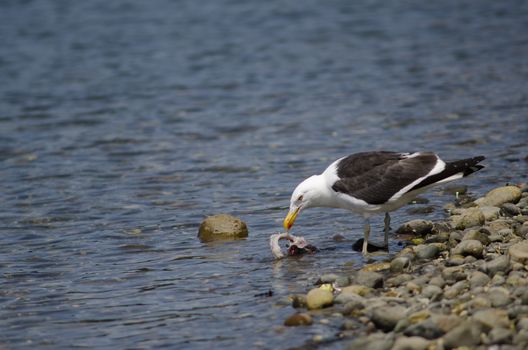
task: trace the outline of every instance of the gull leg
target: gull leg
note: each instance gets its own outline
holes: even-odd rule
[[[363,243],[362,252],[363,255],[367,255],[368,253],[367,248],[368,244],[368,240],[370,232],[370,229],[369,218],[365,219],[364,234],[364,239]]]
[[[387,250],[388,252],[388,236],[390,228],[390,220],[391,220],[390,216],[388,212],[385,213],[384,224],[384,243],[385,247]]]

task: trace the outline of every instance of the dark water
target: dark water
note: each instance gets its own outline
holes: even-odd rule
[[[488,157],[486,170],[462,182],[477,196],[497,185],[526,180],[528,148],[528,7],[526,1],[444,1],[440,2],[330,1],[10,1],[0,2],[0,348],[285,348],[302,345],[316,334],[333,340],[339,319],[305,328],[284,329],[281,322],[293,311],[285,300],[287,294],[306,291],[320,273],[364,263],[348,242],[333,242],[332,235],[342,233],[352,240],[361,236],[361,219],[337,210],[312,210],[300,216],[294,233],[304,235],[322,250],[318,255],[274,262],[266,239],[281,228],[292,188],[305,177],[322,171],[332,160],[352,152],[375,149],[407,151],[435,150],[448,159],[484,154]],[[236,214],[247,222],[251,233],[247,240],[221,244],[201,244],[195,237],[203,216],[221,212]],[[436,189],[427,194],[434,212],[419,217],[443,219],[442,205],[454,198]],[[393,215],[394,226],[413,218],[407,206]],[[273,298],[253,296],[273,289]],[[381,217],[374,237],[381,240]]]

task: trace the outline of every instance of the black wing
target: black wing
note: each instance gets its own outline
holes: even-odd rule
[[[337,165],[337,174],[340,180],[336,181],[332,187],[334,191],[344,193],[365,201],[370,204],[381,204],[385,203],[395,194],[402,189],[418,179],[427,175],[434,167],[438,161],[438,157],[434,153],[428,152],[422,152],[409,158],[409,153],[404,154],[393,152],[365,152],[351,155],[341,160]]]

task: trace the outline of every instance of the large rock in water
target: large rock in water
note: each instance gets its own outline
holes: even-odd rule
[[[217,215],[209,216],[201,223],[198,234],[198,238],[203,242],[207,242],[217,240],[232,240],[248,237],[248,231],[246,223],[236,217],[226,214],[219,214]]]

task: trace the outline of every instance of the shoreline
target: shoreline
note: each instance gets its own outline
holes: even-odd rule
[[[350,349],[449,349],[461,347],[486,349],[491,346],[502,349],[528,349],[528,185],[506,186],[493,189],[484,196],[475,200],[457,200],[457,204],[449,203],[445,208],[451,214],[446,220],[435,222],[424,220],[414,220],[404,223],[396,232],[400,234],[412,234],[414,238],[408,245],[389,259],[365,265],[353,274],[338,271],[321,275],[316,285],[305,294],[291,296],[293,312],[284,322],[285,326],[309,326],[319,323],[337,325],[334,337],[315,336],[305,342],[302,348],[317,348],[339,342],[339,346]]]

